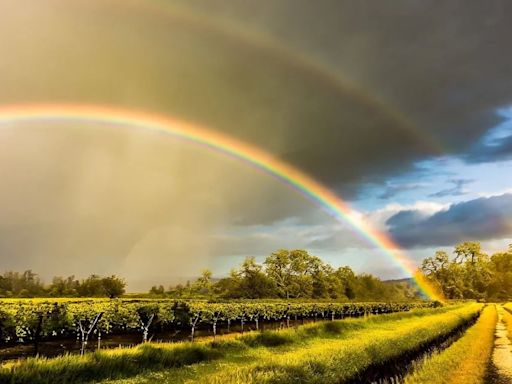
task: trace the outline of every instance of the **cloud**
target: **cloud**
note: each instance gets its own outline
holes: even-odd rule
[[[120,2],[121,13],[99,1],[73,3],[48,0],[42,2],[26,0],[23,4],[15,1],[3,1],[0,16],[0,44],[11,52],[2,61],[0,102],[61,101],[107,104],[168,114],[199,123],[255,144],[298,166],[350,198],[361,182],[380,182],[390,174],[437,152],[460,153],[504,118],[493,113],[495,108],[512,100],[512,54],[502,48],[512,28],[504,16],[509,5],[482,7],[455,1],[441,6],[427,1],[421,5],[404,1],[368,6],[351,2],[326,2],[319,6],[303,1],[264,2],[265,6],[226,0],[217,2],[214,8],[208,1],[182,2],[179,13],[170,5],[163,13],[137,3],[127,6]],[[426,28],[436,32],[424,34]]]
[[[512,107],[508,108],[499,108],[497,111],[497,115],[504,120],[499,124],[492,128],[475,143],[468,152],[461,157],[469,163],[476,163],[500,161],[507,160],[512,158]]]
[[[475,181],[472,179],[454,179],[448,181],[455,185],[451,188],[445,189],[429,195],[429,197],[437,197],[439,198],[449,196],[459,196],[467,194],[469,192],[463,187]]]
[[[427,185],[420,183],[406,183],[394,184],[388,183],[384,189],[384,191],[377,198],[384,200],[388,200],[395,197],[402,192],[414,190],[425,187]]]
[[[504,117],[495,114],[496,108],[509,104],[512,99],[512,53],[503,49],[507,46],[506,36],[510,35],[512,28],[505,15],[512,10],[512,4],[494,1],[491,5],[474,3],[468,6],[467,2],[459,0],[439,4],[432,0],[413,2],[402,0],[391,3],[382,2],[371,6],[364,2],[338,1],[326,1],[319,4],[303,0],[266,1],[262,7],[229,0],[219,0],[213,5],[207,0],[199,0],[192,3],[184,1],[198,11],[228,22],[241,28],[261,32],[264,36],[308,57],[347,82],[371,93],[411,121],[418,135],[432,139],[443,153],[462,154],[478,140],[489,129],[504,121]],[[378,153],[382,148],[371,148]],[[425,29],[433,32],[425,35]]]
[[[368,6],[367,2],[290,0],[254,2],[219,0],[176,1],[164,8],[148,2],[100,1],[67,2],[58,0],[5,0],[0,3],[0,44],[7,53],[0,62],[0,105],[15,103],[78,103],[99,104],[168,115],[202,125],[250,143],[299,168],[351,201],[363,185],[384,185],[390,177],[433,155],[462,156],[470,151],[472,161],[493,161],[509,156],[512,144],[503,124],[510,118],[494,111],[512,100],[512,53],[508,48],[512,25],[506,16],[512,12],[512,3],[422,2],[379,2]],[[211,259],[227,255],[262,252],[281,245],[295,244],[333,250],[354,242],[352,232],[302,233],[305,238],[296,240],[299,225],[328,224],[320,210],[273,179],[231,159],[161,136],[118,129],[114,135],[106,126],[89,126],[77,122],[73,127],[15,124],[0,129],[0,229],[0,259],[4,268],[34,268],[47,274],[64,273],[116,272],[122,266],[128,275],[138,273],[189,274]],[[289,217],[297,220],[287,235],[233,239],[233,227],[252,229],[258,225],[274,229]],[[415,183],[386,185],[380,197],[389,200],[402,190],[414,189]],[[427,222],[429,217],[402,214],[393,223],[398,228],[401,220],[411,223]],[[500,126],[500,131],[480,143],[490,128]],[[398,212],[390,210],[373,214],[381,219]],[[438,193],[461,193],[456,188]]]
[[[402,210],[391,217],[386,221],[390,233],[398,243],[405,247],[438,246],[444,246],[453,245],[459,242],[469,240],[477,240],[477,241],[508,238],[512,236],[512,194],[505,194],[497,196],[480,198],[451,205],[447,209],[431,214],[418,210]]]

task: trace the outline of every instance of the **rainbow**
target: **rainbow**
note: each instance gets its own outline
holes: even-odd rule
[[[241,28],[224,17],[220,22],[199,12],[192,12],[185,7],[176,5],[166,1],[155,0],[143,2],[137,6],[140,8],[168,18],[175,22],[179,22],[208,34],[215,34],[222,38],[235,42],[242,45],[246,45],[257,51],[263,56],[267,56],[282,62],[291,69],[295,69],[316,80],[319,84],[332,89],[341,97],[349,96],[358,102],[393,121],[396,128],[419,137],[433,154],[441,154],[445,152],[442,143],[420,129],[405,115],[380,99],[351,83],[348,79],[333,71],[319,62],[283,44],[279,43],[262,33],[246,27]]]
[[[37,121],[38,122],[51,122],[82,121],[106,124],[122,127],[127,127],[165,133],[219,152],[245,162],[267,173],[290,187],[321,207],[338,221],[351,224],[367,241],[379,248],[386,256],[393,260],[407,273],[413,276],[418,286],[425,295],[433,300],[442,300],[441,296],[436,290],[423,276],[416,273],[416,266],[401,250],[389,236],[359,219],[359,215],[354,211],[338,196],[325,186],[299,169],[256,147],[218,132],[186,122],[145,112],[137,112],[107,107],[90,105],[52,104],[0,105],[0,125]]]

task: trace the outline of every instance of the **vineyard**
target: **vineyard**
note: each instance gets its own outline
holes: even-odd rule
[[[93,336],[101,342],[101,337],[109,334],[140,333],[142,342],[148,341],[152,330],[161,330],[183,328],[190,332],[190,339],[193,340],[197,327],[210,327],[215,338],[219,325],[224,325],[228,332],[232,324],[237,323],[243,333],[244,327],[249,324],[258,331],[260,321],[280,321],[288,328],[291,320],[320,319],[338,319],[396,312],[403,312],[418,307],[428,307],[437,305],[429,302],[407,303],[301,303],[267,302],[261,301],[249,302],[213,303],[201,301],[144,300],[72,299],[45,300],[5,299],[0,302],[0,343],[32,343],[36,345],[43,340],[74,337],[82,344],[82,351]]]
[[[493,307],[477,303],[450,305],[432,308],[433,304],[406,306],[399,304],[344,304],[334,312],[335,304],[296,303],[290,306],[280,303],[197,303],[188,303],[189,328],[199,312],[206,314],[198,322],[211,327],[216,316],[205,308],[236,308],[235,313],[223,314],[222,319],[232,318],[239,322],[243,316],[248,316],[248,308],[274,306],[269,313],[285,323],[294,308],[298,316],[314,316],[316,308],[323,308],[325,321],[311,322],[303,326],[284,328],[278,331],[248,332],[242,335],[199,340],[193,343],[145,343],[132,348],[104,349],[79,355],[66,355],[49,359],[32,358],[0,365],[0,383],[79,383],[102,382],[125,384],[144,382],[169,383],[300,383],[376,382],[393,379],[398,382],[422,383],[433,371],[453,375],[464,361],[468,365],[464,370],[475,375],[475,383],[482,379],[491,352],[496,311]],[[123,308],[150,305],[154,308],[170,308],[159,305],[181,305],[185,303],[133,301],[128,303],[116,303]],[[363,316],[371,312],[396,311],[376,316]],[[99,315],[92,311],[89,318],[93,321]],[[441,351],[430,359],[429,352]],[[63,304],[71,306],[77,302],[68,302]],[[179,321],[175,311],[174,322]],[[92,302],[82,300],[81,305]],[[333,311],[336,320],[330,318]]]
[[[327,303],[252,301],[222,302],[125,299],[121,300],[91,299],[21,300],[8,299],[1,301],[2,344],[35,342],[43,340],[74,337],[81,347],[81,354],[67,354],[51,358],[38,357],[0,363],[0,383],[22,384],[99,383],[110,384],[161,383],[205,384],[268,383],[381,383],[388,382],[412,384],[431,383],[499,383],[507,369],[507,359],[496,360],[495,333],[497,325],[503,325],[505,339],[512,336],[512,305],[481,304],[476,302],[443,304],[432,302],[402,303]],[[207,327],[210,336],[215,336],[217,327],[230,327],[237,327],[233,335],[203,338],[184,343],[153,342],[150,336],[160,328],[181,329],[188,333],[188,340],[193,340],[195,329]],[[139,345],[126,348],[100,348],[101,335],[121,333],[132,332],[138,335]],[[279,323],[277,330],[263,330],[265,322]],[[84,348],[91,340],[95,341],[93,348]]]

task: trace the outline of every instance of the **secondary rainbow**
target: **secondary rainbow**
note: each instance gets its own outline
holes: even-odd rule
[[[92,105],[54,104],[29,104],[27,105],[12,105],[0,106],[0,124],[9,124],[19,122],[50,122],[65,121],[74,122],[81,121],[107,124],[117,127],[129,127],[165,133],[181,139],[207,147],[243,161],[276,178],[324,209],[328,213],[341,222],[349,223],[368,241],[381,249],[382,253],[394,261],[406,272],[414,277],[419,288],[431,299],[440,300],[440,296],[432,285],[420,275],[415,273],[416,269],[415,265],[389,236],[368,224],[337,195],[324,185],[302,171],[259,148],[216,131],[173,118],[161,116],[151,113]]]

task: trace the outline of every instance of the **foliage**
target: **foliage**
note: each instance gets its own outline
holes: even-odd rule
[[[38,276],[30,270],[28,270],[22,273],[14,272],[7,272],[0,276],[0,297],[62,297],[107,297],[112,298],[119,297],[125,293],[125,288],[126,284],[124,280],[115,276],[102,277],[94,274],[80,281],[71,276],[66,278],[60,277],[54,277],[50,286],[45,286]]]
[[[254,257],[247,257],[238,269],[233,269],[228,277],[223,278],[214,283],[211,278],[211,272],[206,270],[196,282],[185,287],[181,285],[171,288],[166,294],[175,298],[204,296],[228,299],[265,299],[270,298],[293,299],[311,299],[375,301],[387,300],[392,301],[405,300],[415,298],[415,293],[402,284],[386,284],[376,277],[369,274],[356,275],[347,265],[336,269],[304,250],[289,250],[281,249],[268,256],[262,264],[258,264]],[[150,294],[160,297],[164,295],[164,288],[155,286],[150,289]]]
[[[490,257],[482,250],[479,242],[465,242],[455,246],[454,255],[451,259],[445,251],[437,251],[434,256],[424,259],[420,271],[435,285],[441,289],[445,297],[451,299],[507,300],[512,297],[512,244],[507,251],[496,253]]]
[[[194,327],[200,324],[208,326],[231,321],[249,321],[290,319],[290,317],[307,318],[338,318],[407,311],[413,308],[436,306],[431,302],[405,303],[345,303],[267,302],[263,301],[245,302],[210,303],[203,301],[139,300],[119,299],[115,300],[97,299],[62,299],[55,301],[44,299],[1,299],[0,324],[0,342],[29,341],[35,339],[76,335],[81,325],[88,328],[97,315],[102,315],[94,332],[111,333],[121,333],[129,331],[146,331],[146,337],[151,325],[158,326],[162,329],[179,326],[188,328],[194,322]]]

